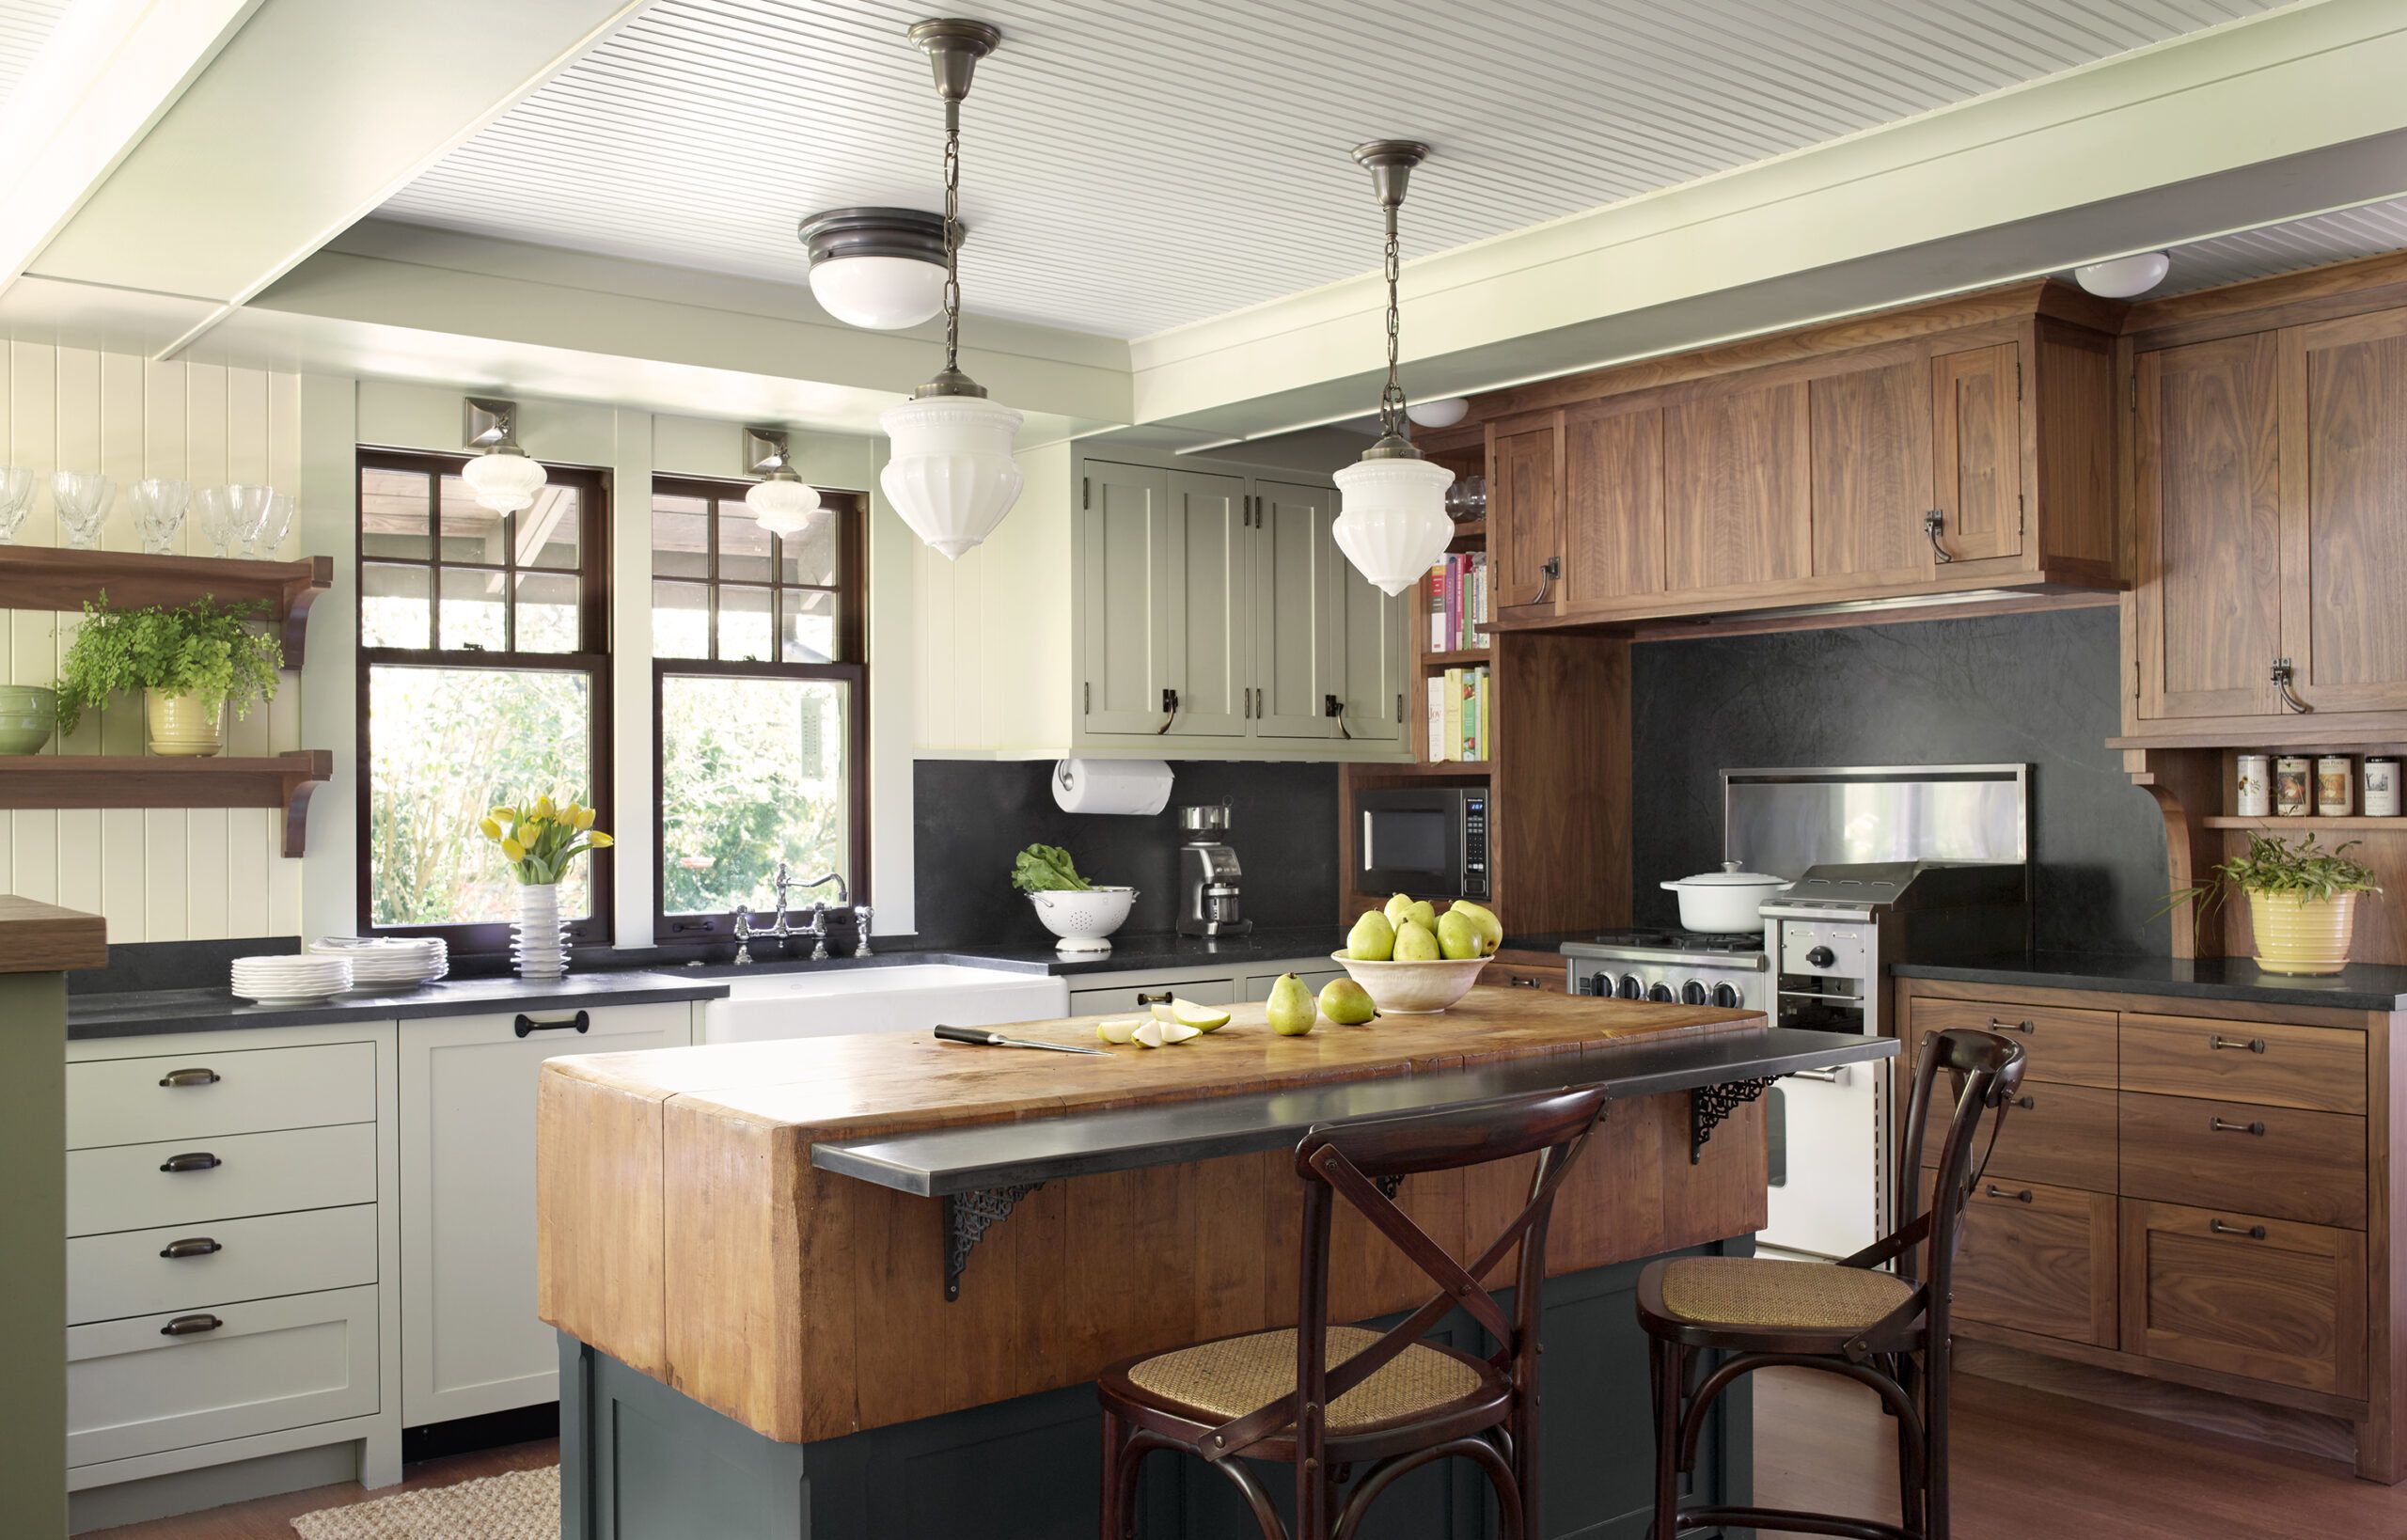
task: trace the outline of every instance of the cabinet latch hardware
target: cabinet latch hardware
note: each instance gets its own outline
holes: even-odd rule
[[[2287,709],[2296,714],[2309,714],[2315,709],[2298,696],[2294,686],[2294,667],[2291,659],[2284,656],[2273,659],[2270,678]]]
[[[1544,604],[1548,601],[1553,582],[1559,577],[1561,569],[1559,557],[1550,557],[1540,566],[1541,583],[1536,594],[1529,603],[1533,605]]]
[[[1349,740],[1355,737],[1345,720],[1344,703],[1336,694],[1325,694],[1324,715],[1337,721],[1343,738]]]
[[[539,1021],[523,1013],[515,1015],[513,1023],[514,1035],[522,1039],[538,1030],[571,1029],[581,1035],[587,1033],[590,1028],[590,1013],[580,1009],[572,1017],[550,1021]]]
[[[1945,511],[1935,508],[1926,511],[1923,517],[1923,524],[1936,561],[1941,564],[1952,563],[1957,558],[1943,545],[1942,538],[1945,531]]]
[[[1156,735],[1165,734],[1172,724],[1179,708],[1179,693],[1173,688],[1164,687],[1161,697],[1161,708],[1165,714],[1165,720],[1156,731]]]

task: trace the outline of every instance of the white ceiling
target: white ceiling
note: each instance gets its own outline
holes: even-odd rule
[[[0,0],[0,105],[5,105],[12,96],[73,0]]]
[[[1377,213],[1346,148],[1370,136],[1424,136],[1438,148],[1404,211],[1408,259],[1779,155],[2269,9],[2260,0],[1493,0],[1482,5],[1329,6],[1311,0],[982,0],[972,12],[1004,30],[965,109],[963,274],[968,310],[1109,335],[1137,338],[1361,274],[1377,265]],[[933,207],[937,199],[941,110],[905,25],[945,8],[910,0],[660,0],[443,160],[379,211],[385,217],[756,277],[801,281],[795,220],[825,206],[881,203]]]
[[[2276,224],[2175,247],[2167,280],[2148,296],[2154,299],[2304,269],[2407,247],[2407,196]]]

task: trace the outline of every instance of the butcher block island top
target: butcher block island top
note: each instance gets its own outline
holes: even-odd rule
[[[1296,1121],[1633,1076],[1558,1201],[1549,1271],[1565,1273],[1753,1233],[1764,1221],[1765,1154],[1757,1108],[1740,1104],[1694,1156],[1690,1089],[1894,1052],[1882,1040],[1770,1030],[1757,1013],[1571,998],[1482,986],[1447,1013],[1279,1038],[1259,1005],[1235,1007],[1229,1026],[1175,1047],[1116,1046],[1093,1056],[944,1043],[920,1034],[868,1034],[556,1059],[545,1063],[539,1097],[539,1312],[552,1326],[775,1440],[806,1443],[1081,1382],[1116,1358],[1292,1320],[1298,1191],[1289,1155]],[[1526,1162],[1413,1178],[1400,1200],[1420,1224],[1461,1253],[1474,1231],[1484,1239],[1526,1198]],[[1420,1304],[1426,1281],[1364,1224],[1342,1219],[1332,1249],[1332,1317],[1355,1320]],[[983,1157],[949,1133],[1012,1134],[1022,1184],[1003,1188],[1008,1216],[983,1229],[951,1300],[945,1288],[952,1202],[916,1193],[966,1191]],[[1005,1028],[1010,1036],[1099,1047],[1091,1019]],[[1173,1108],[1155,1139],[1130,1115]]]

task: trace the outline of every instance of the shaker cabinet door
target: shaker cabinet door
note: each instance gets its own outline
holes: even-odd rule
[[[1933,475],[1937,508],[1943,516],[1941,541],[1951,558],[1959,561],[2018,556],[2022,546],[2022,448],[2018,347],[2010,342],[1941,355],[1933,360]]]
[[[2294,328],[2282,334],[2285,473],[2281,484],[2283,652],[2293,661],[2295,688],[2308,707],[2322,711],[2407,711],[2407,308]]]
[[[1499,425],[1492,439],[1487,511],[1495,615],[1501,621],[1552,617],[1560,601],[1564,517],[1561,414],[1548,413],[1534,418],[1515,418]]]
[[[1248,731],[1248,688],[1251,682],[1250,496],[1244,478],[1174,471],[1168,478],[1169,519],[1167,537],[1170,563],[1166,594],[1171,652],[1181,665],[1168,685],[1178,692],[1178,710],[1171,730],[1173,734],[1242,738]]]
[[[2145,353],[2137,359],[2135,447],[2139,569],[2135,589],[2141,717],[2151,718],[2270,715],[2279,709],[2271,679],[2272,661],[2282,652],[2281,505],[2283,464],[2278,402],[2278,343],[2268,332]]]
[[[1673,592],[1770,586],[1805,577],[1810,573],[1810,464],[1807,385],[1791,382],[1668,404],[1663,409],[1663,459],[1666,505],[1666,588]]]
[[[1871,582],[1900,582],[1928,574],[1934,557],[1925,527],[1925,515],[1933,507],[1932,369],[1923,358],[1915,357],[1889,365],[1825,376],[1809,381],[1813,573],[1817,577],[1849,576]]]
[[[1558,589],[1565,616],[1630,607],[1662,592],[1665,585],[1665,511],[1663,465],[1663,411],[1659,407],[1614,411],[1575,407],[1565,410],[1563,428],[1563,569]]]
[[[1344,712],[1340,735],[1357,741],[1392,744],[1402,741],[1408,699],[1406,626],[1424,589],[1417,584],[1392,597],[1365,578],[1338,552],[1331,564],[1339,663],[1344,675],[1338,688]]]
[[[1335,613],[1337,588],[1335,567],[1345,562],[1332,535],[1337,501],[1334,489],[1255,480],[1257,527],[1253,530],[1253,584],[1254,732],[1257,737],[1327,739],[1339,733],[1327,704],[1345,686],[1336,652],[1342,638]]]
[[[1182,668],[1169,618],[1172,555],[1169,473],[1158,469],[1090,461],[1082,467],[1078,547],[1083,587],[1080,723],[1085,732],[1153,734],[1164,721],[1163,692],[1177,687]]]

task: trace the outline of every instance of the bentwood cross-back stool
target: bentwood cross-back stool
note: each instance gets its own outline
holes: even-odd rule
[[[1348,1540],[1379,1493],[1411,1469],[1445,1457],[1470,1458],[1487,1474],[1499,1502],[1502,1540],[1534,1534],[1537,1501],[1537,1358],[1547,1227],[1555,1195],[1606,1107],[1602,1090],[1547,1092],[1445,1112],[1385,1118],[1308,1131],[1295,1153],[1302,1191],[1298,1324],[1122,1361],[1100,1375],[1104,1445],[1101,1533],[1105,1540],[1133,1540],[1137,1474],[1146,1454],[1172,1449],[1203,1458],[1239,1488],[1266,1540],[1289,1540],[1266,1490],[1238,1456],[1291,1464],[1296,1483],[1296,1540]],[[1541,1155],[1529,1202],[1473,1262],[1462,1265],[1391,1199],[1396,1179],[1534,1154]],[[1328,1323],[1330,1219],[1338,1198],[1354,1206],[1435,1283],[1438,1294],[1388,1332]],[[1454,1307],[1467,1310],[1501,1345],[1486,1359],[1420,1339]],[[1510,1317],[1479,1281],[1519,1246]],[[1363,1474],[1340,1499],[1348,1471],[1360,1465]]]
[[[1947,1415],[1950,1295],[1954,1257],[1969,1190],[1978,1176],[1972,1153],[1988,1109],[1990,1149],[2022,1077],[2023,1049],[2002,1036],[1974,1029],[1927,1033],[1922,1042],[1896,1184],[1897,1230],[1836,1265],[1755,1258],[1681,1258],[1653,1263],[1640,1275],[1636,1308],[1651,1345],[1657,1434],[1656,1540],[1716,1525],[1878,1540],[1945,1540],[1949,1533]],[[1747,1373],[1775,1365],[1810,1367],[1846,1375],[1876,1391],[1896,1422],[1902,1523],[1756,1507],[1678,1504],[1679,1477],[1693,1468],[1700,1431],[1714,1399]],[[1953,1077],[1957,1108],[1940,1155],[1930,1211],[1921,1209],[1922,1152],[1935,1084],[1943,1070]],[[1692,1364],[1708,1348],[1731,1354],[1693,1386]],[[1895,1258],[1895,1274],[1876,1269]]]

